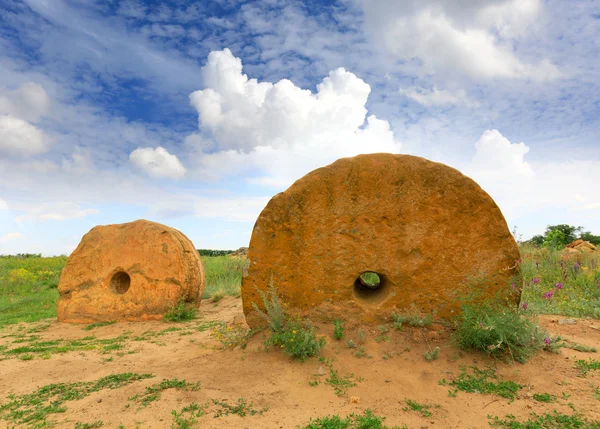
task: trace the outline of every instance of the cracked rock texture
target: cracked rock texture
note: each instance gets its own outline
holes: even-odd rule
[[[249,325],[253,327],[265,324],[253,307],[264,308],[260,294],[273,285],[291,313],[313,317],[353,319],[359,324],[389,320],[392,311],[432,314],[435,320],[454,318],[460,311],[460,296],[475,291],[480,298],[493,297],[497,292],[517,306],[520,298],[519,249],[499,208],[488,194],[472,180],[451,167],[409,155],[371,154],[342,159],[308,174],[294,183],[290,188],[272,198],[260,215],[254,227],[249,249],[249,268],[242,281],[243,308]],[[366,271],[376,272],[380,278],[380,287],[369,290],[357,278]],[[516,278],[515,287],[509,286]]]
[[[100,321],[129,321],[158,319],[181,299],[199,305],[204,289],[205,274],[200,257],[192,242],[183,234],[177,230],[164,225],[144,220],[138,220],[129,223],[101,226],[96,226],[85,235],[63,269],[59,284],[58,321],[74,323],[88,323]]]

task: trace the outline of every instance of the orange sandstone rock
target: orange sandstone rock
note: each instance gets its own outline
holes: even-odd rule
[[[264,308],[260,294],[272,283],[290,311],[313,317],[321,315],[330,320],[337,317],[355,318],[362,323],[386,320],[392,311],[415,311],[433,315],[435,320],[453,318],[460,310],[459,297],[473,288],[485,298],[502,291],[517,306],[520,298],[520,285],[512,292],[511,279],[520,276],[519,250],[497,205],[474,181],[449,166],[408,155],[374,154],[341,159],[328,166],[315,170],[297,181],[288,189],[272,198],[257,220],[250,242],[248,271],[242,282],[243,309],[250,327],[264,324],[252,305]],[[365,272],[378,273],[380,283],[370,286],[359,278]]]
[[[200,257],[192,242],[183,234],[177,230],[164,225],[144,220],[128,223],[94,227],[82,239],[76,250],[72,253],[62,272],[58,288],[60,295],[58,303],[58,320],[73,323],[87,323],[99,321],[148,320],[161,318],[165,312],[181,299],[199,305],[204,289],[205,274]]]

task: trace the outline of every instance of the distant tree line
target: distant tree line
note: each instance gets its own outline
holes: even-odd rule
[[[234,252],[234,250],[223,250],[203,249],[197,249],[201,257],[202,256],[224,256],[230,254]]]
[[[600,236],[592,234],[591,232],[584,231],[582,226],[577,227],[565,224],[547,226],[545,233],[542,235],[536,235],[526,242],[534,244],[540,247],[546,247],[561,248],[574,241],[580,239],[587,241],[595,245],[600,245]]]
[[[18,253],[20,254],[10,255],[0,255],[0,258],[23,259],[34,258],[40,258],[42,257],[41,253],[36,254],[24,253]]]

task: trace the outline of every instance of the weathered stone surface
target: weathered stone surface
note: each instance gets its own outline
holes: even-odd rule
[[[465,293],[474,278],[485,276],[485,281],[478,288],[482,296],[489,297],[509,289],[511,279],[520,275],[519,250],[497,205],[474,181],[449,166],[408,155],[374,154],[341,159],[328,166],[315,170],[297,181],[288,189],[272,198],[257,220],[250,243],[248,271],[242,282],[243,307],[250,327],[264,324],[253,308],[253,303],[263,308],[259,291],[267,291],[270,281],[291,310],[314,317],[323,314],[326,318],[355,317],[362,322],[371,322],[388,318],[392,311],[417,311],[433,315],[437,319],[454,317],[460,310],[458,296]],[[376,290],[365,289],[357,280],[361,274],[370,271],[379,274],[381,282]],[[516,290],[508,299],[517,304],[520,297],[518,281]]]
[[[585,251],[592,252],[596,250],[596,246],[593,244],[589,242],[585,241],[581,239],[577,239],[566,246],[566,248],[576,249],[581,251]]]
[[[181,299],[199,305],[204,289],[205,274],[199,255],[192,242],[179,231],[164,225],[144,220],[139,220],[129,223],[101,226],[96,226],[85,235],[63,269],[59,283],[58,320],[73,323],[88,323],[98,321],[148,320],[161,318],[166,311]]]

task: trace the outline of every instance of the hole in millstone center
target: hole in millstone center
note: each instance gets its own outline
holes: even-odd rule
[[[368,271],[360,274],[355,280],[353,290],[355,298],[364,303],[369,304],[378,304],[386,300],[389,295],[389,283],[384,276],[372,271]]]
[[[123,271],[119,271],[113,275],[110,281],[110,287],[112,291],[119,294],[123,294],[127,292],[130,286],[130,281],[131,281],[130,277],[127,273]]]
[[[365,272],[359,276],[359,280],[362,286],[370,290],[375,290],[381,286],[381,280],[378,274],[374,272]]]

